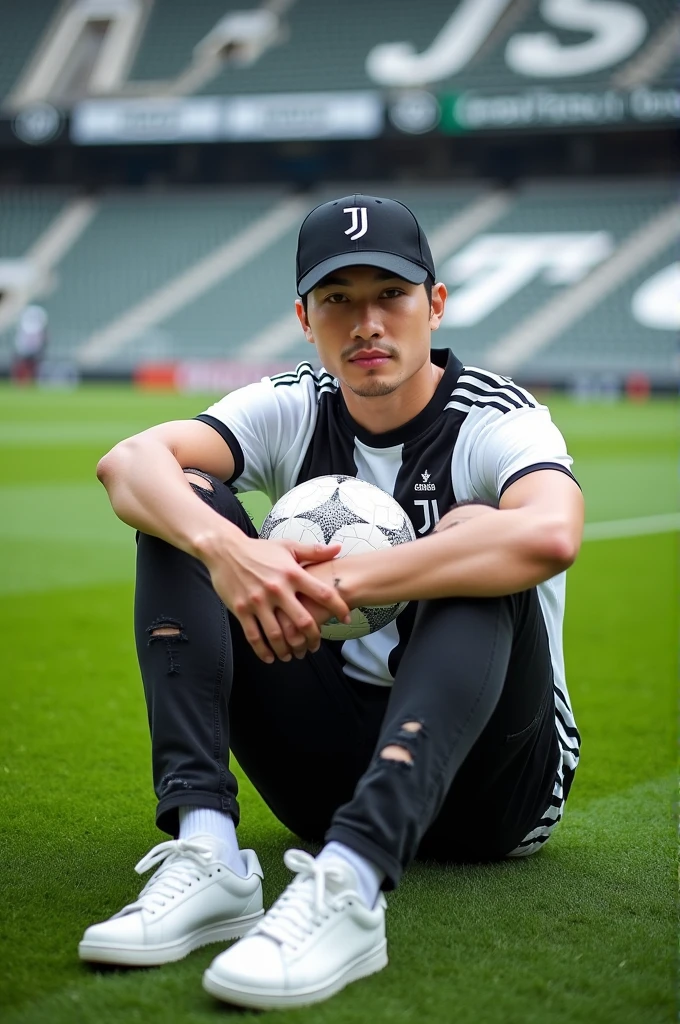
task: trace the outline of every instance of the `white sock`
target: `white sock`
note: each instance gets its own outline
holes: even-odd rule
[[[209,808],[190,806],[179,807],[179,838],[188,839],[198,835],[210,835],[220,840],[222,848],[222,855],[226,863],[236,874],[245,877],[245,866],[239,847],[233,819],[230,814]]]
[[[322,849],[317,859],[324,859],[328,857],[336,857],[349,863],[354,870],[358,880],[360,894],[369,908],[373,908],[377,899],[385,873],[372,862],[344,844],[332,841]]]

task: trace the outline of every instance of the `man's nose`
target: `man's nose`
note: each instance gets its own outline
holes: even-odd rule
[[[366,305],[358,312],[354,326],[351,332],[352,339],[365,341],[369,340],[373,340],[384,336],[384,325],[377,309],[371,305]]]

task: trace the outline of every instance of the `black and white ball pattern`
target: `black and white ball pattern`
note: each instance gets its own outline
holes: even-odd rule
[[[372,551],[414,540],[415,533],[409,518],[393,497],[374,485],[349,476],[334,475],[316,478],[299,485],[283,495],[270,511],[263,524],[259,536],[269,539],[294,539],[306,543],[323,543],[340,542],[342,546],[338,557]],[[352,611],[352,623],[344,624],[333,618],[321,627],[321,634],[327,639],[343,640],[356,639],[381,629],[395,618],[406,607],[407,601],[386,606],[357,608]]]

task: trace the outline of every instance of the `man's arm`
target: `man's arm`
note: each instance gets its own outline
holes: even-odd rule
[[[199,469],[223,480],[229,480],[234,472],[234,460],[228,445],[213,428],[199,421],[189,420],[163,423],[122,441],[101,459],[97,467],[97,477],[105,487],[116,515],[125,523],[142,532],[159,537],[195,557],[201,557],[202,548],[217,529],[227,535],[241,532],[231,524],[227,523],[195,495],[183,472],[187,468]]]
[[[372,553],[353,556],[309,568],[308,572],[318,578],[333,582],[350,607],[391,604],[403,600],[417,600],[450,596],[488,597],[505,595],[528,589],[568,568],[577,556],[582,537],[584,506],[581,491],[573,479],[560,471],[540,470],[521,478],[503,493],[499,510],[482,509],[492,514],[468,515],[464,508],[451,514],[458,522],[455,528],[447,529],[452,520],[444,517],[435,533],[416,542]]]
[[[304,637],[308,649],[318,649],[320,638],[317,622],[296,596],[302,593],[342,621],[350,611],[339,593],[330,583],[313,578],[299,564],[332,558],[340,548],[252,539],[212,509],[196,495],[182,470],[195,468],[226,481],[234,474],[234,458],[226,442],[210,425],[194,420],[163,423],[117,444],[98,464],[97,475],[107,490],[114,510],[122,521],[144,533],[156,536],[204,562],[210,573],[215,590],[239,620],[249,642],[262,661],[273,662],[272,652],[287,661],[293,653],[276,618],[277,610],[282,609]]]

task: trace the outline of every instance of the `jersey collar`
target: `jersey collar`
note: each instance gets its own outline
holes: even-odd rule
[[[377,448],[389,448],[411,441],[426,431],[439,417],[450,400],[451,396],[463,367],[461,362],[450,349],[432,349],[430,353],[431,363],[444,368],[444,372],[431,399],[421,412],[411,420],[390,431],[374,434],[353,420],[347,408],[340,389],[336,392],[341,417],[358,439],[368,447]]]

